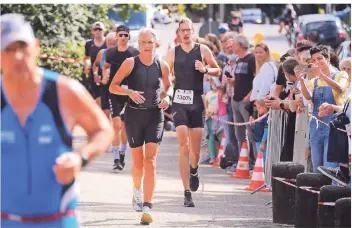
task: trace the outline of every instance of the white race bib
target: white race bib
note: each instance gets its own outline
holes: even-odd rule
[[[175,95],[173,102],[175,103],[184,104],[193,104],[193,99],[194,95],[193,90],[183,90],[177,89]]]
[[[122,88],[127,89],[128,89],[128,85],[121,85]]]

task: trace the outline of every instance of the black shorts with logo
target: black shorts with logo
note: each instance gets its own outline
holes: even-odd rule
[[[121,117],[121,113],[128,99],[128,97],[126,96],[117,95],[109,93],[109,102],[110,110],[112,117],[112,118],[117,117]]]
[[[134,108],[127,104],[124,116],[124,121],[127,135],[129,144],[131,148],[136,148],[148,143],[156,143],[160,144],[162,140],[164,129],[164,116],[163,112],[159,109],[150,109],[146,110]]]

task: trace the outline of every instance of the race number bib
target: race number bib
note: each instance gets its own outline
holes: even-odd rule
[[[175,103],[184,104],[193,104],[193,99],[194,95],[193,90],[183,90],[177,89],[175,95],[173,102]]]
[[[121,85],[122,88],[127,89],[128,89],[128,85]]]

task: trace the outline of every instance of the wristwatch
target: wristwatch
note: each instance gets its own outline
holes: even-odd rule
[[[208,72],[208,67],[205,66],[205,70],[206,69],[204,73],[205,74],[209,73]]]

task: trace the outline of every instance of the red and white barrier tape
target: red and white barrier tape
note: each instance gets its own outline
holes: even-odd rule
[[[70,58],[65,58],[57,56],[49,56],[45,54],[40,54],[40,56],[39,57],[43,59],[51,59],[51,60],[63,62],[68,63],[77,63],[83,65],[83,61],[82,63],[81,61]]]
[[[329,124],[324,122],[320,120],[316,117],[309,113],[308,116],[312,118],[317,122],[321,123],[328,127],[330,127]],[[337,128],[336,128],[337,130],[347,133],[349,135],[351,135],[351,132],[348,131],[343,129]],[[317,125],[318,127],[318,124]]]
[[[279,181],[292,187],[297,188],[297,186],[296,185],[289,182],[288,183],[289,180],[293,181],[293,179],[288,179],[277,177],[271,177]]]
[[[302,186],[296,186],[296,185],[289,182],[296,182],[296,179],[289,179],[277,177],[271,177],[279,181],[292,187],[301,189],[315,194],[319,194],[319,191],[313,190],[311,189],[315,189],[314,187]]]
[[[337,204],[334,202],[318,202],[318,205],[330,206],[334,206]]]
[[[267,116],[270,114],[268,113],[265,114],[257,119],[256,119],[252,121],[240,123],[230,122],[231,121],[222,120],[217,116],[212,116],[212,119],[216,121],[217,121],[231,125],[238,126],[244,126],[254,124],[262,120]]]

